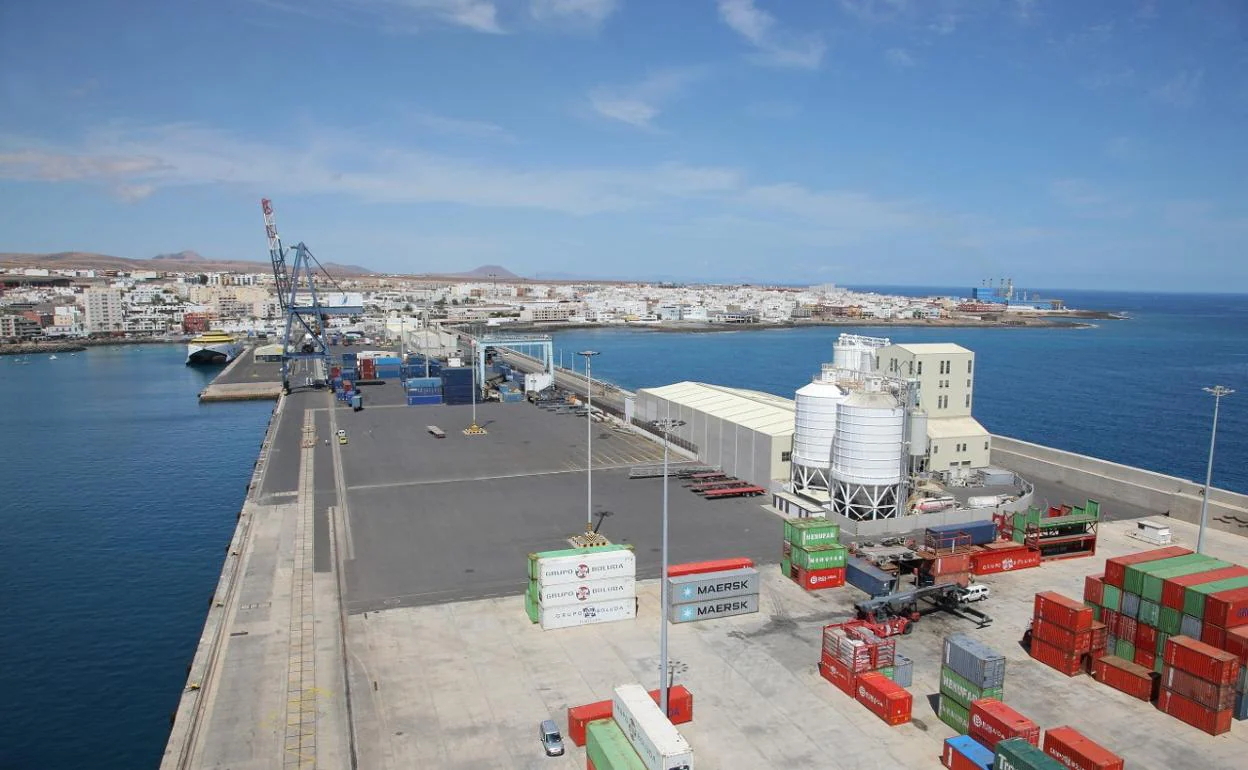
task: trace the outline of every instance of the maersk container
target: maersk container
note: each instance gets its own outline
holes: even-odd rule
[[[897,579],[895,575],[885,572],[869,562],[858,557],[851,557],[846,562],[846,582],[873,597],[883,596],[891,593],[896,585]]]
[[[998,742],[994,748],[995,754],[993,770],[1067,770],[1065,766],[1058,760],[1048,755],[1040,748],[1032,744],[1025,738],[1013,738]]]
[[[676,605],[670,605],[668,618],[671,623],[686,623],[745,614],[755,613],[759,611],[759,598],[757,594],[751,594]]]
[[[966,544],[968,535],[970,544],[981,545],[995,541],[998,532],[996,523],[990,519],[985,521],[940,525],[927,528],[927,535],[935,540],[934,546],[938,548],[945,548]]]
[[[758,571],[754,567],[717,572],[670,577],[668,581],[668,604],[679,604],[754,594],[758,594],[760,583]]]
[[[636,598],[626,598],[581,605],[550,607],[540,607],[540,620],[543,630],[551,630],[632,619],[636,615]]]
[[[645,770],[646,766],[631,745],[618,724],[612,718],[590,722],[586,728],[586,748],[587,758],[596,770]]]
[[[945,638],[942,663],[974,686],[980,688],[1003,688],[1006,662],[1004,656],[975,639],[963,634],[956,634]]]
[[[648,770],[693,770],[693,752],[687,741],[676,729],[643,687],[637,684],[617,686],[613,694],[613,717]]]
[[[590,604],[615,599],[636,598],[636,584],[633,577],[582,581],[543,586],[535,581],[530,581],[530,592],[542,607],[551,607]]]

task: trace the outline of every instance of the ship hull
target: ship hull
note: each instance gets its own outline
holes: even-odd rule
[[[234,343],[226,343],[206,345],[200,345],[192,343],[188,347],[186,364],[192,366],[210,366],[227,364],[237,357],[240,346]]]

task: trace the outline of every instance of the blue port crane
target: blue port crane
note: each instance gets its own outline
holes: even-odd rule
[[[328,376],[330,349],[325,333],[329,315],[358,315],[363,313],[362,303],[351,302],[349,295],[341,293],[341,300],[325,304],[317,290],[316,279],[318,272],[341,292],[341,288],[301,240],[293,249],[293,255],[288,268],[287,257],[290,250],[283,246],[277,229],[271,200],[266,198],[261,201],[278,299],[285,317],[281,374],[284,393],[290,393],[290,362],[302,360],[320,361],[320,371],[312,377],[318,381]],[[292,332],[297,334],[301,331],[301,340],[292,340]]]

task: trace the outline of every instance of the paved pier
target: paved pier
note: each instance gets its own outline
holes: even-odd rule
[[[218,375],[199,395],[199,401],[205,402],[252,400],[276,400],[282,393],[281,373],[281,363],[258,361],[254,358],[254,348],[247,348]]]

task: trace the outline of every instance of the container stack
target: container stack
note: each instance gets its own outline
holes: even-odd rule
[[[995,749],[994,770],[1069,770],[1060,761],[1046,754],[1042,749],[1023,738],[1016,738],[998,742]]]
[[[1167,640],[1163,653],[1163,666],[1157,704],[1158,709],[1212,735],[1216,735],[1229,731],[1236,699],[1236,685],[1240,680],[1241,662],[1234,654],[1185,636],[1176,636]]]
[[[998,700],[1004,696],[1005,657],[976,640],[962,633],[945,638],[940,676],[940,689],[938,715],[943,722],[964,735],[970,732],[971,708],[974,702],[985,698]]]
[[[442,383],[439,377],[410,377],[404,381],[407,405],[411,406],[422,405],[433,405],[442,403]]]
[[[446,367],[441,370],[442,389],[444,403],[451,405],[460,405],[473,403],[474,373],[472,367]]]
[[[1125,763],[1123,759],[1069,726],[1061,726],[1045,730],[1043,745],[1044,753],[1060,762],[1062,766],[1075,770],[1123,770]]]
[[[528,570],[529,583],[525,596],[526,613],[531,622],[541,624],[544,631],[634,618],[636,613],[635,558],[632,545],[609,545],[579,549],[570,549],[530,554]]]
[[[910,721],[913,698],[905,688],[912,680],[912,664],[910,660],[897,655],[895,637],[878,637],[866,624],[859,621],[827,625],[823,632],[822,650],[818,668],[820,674],[847,695],[856,699],[891,726]],[[900,662],[901,681],[897,681]]]
[[[591,722],[587,729],[587,754],[594,770],[621,770],[639,767],[649,770],[668,770],[672,768],[693,769],[693,752],[688,743],[641,685],[632,684],[616,687],[612,701],[612,720]],[[617,731],[623,736],[640,764],[636,764],[618,744]],[[612,741],[614,753],[610,758],[600,745],[604,739]]]
[[[847,550],[839,542],[840,526],[824,517],[798,518],[785,519],[781,565],[782,573],[807,590],[818,590],[843,586],[846,581]]]
[[[996,698],[983,698],[972,702],[969,717],[969,736],[986,747],[994,750],[998,743],[1005,740],[1020,738],[1035,746],[1039,746],[1040,730],[1037,724]]]
[[[1091,607],[1052,591],[1035,594],[1030,654],[1035,659],[1068,676],[1074,676],[1084,671],[1084,660],[1094,661],[1107,655],[1108,637],[1106,625],[1094,619],[1094,611]]]
[[[401,379],[401,359],[396,356],[379,356],[372,359],[375,366],[375,378],[383,380],[397,380]]]
[[[669,622],[674,623],[692,622],[759,612],[759,593],[761,581],[757,570],[752,566],[730,569],[713,569],[706,571],[690,572],[683,570],[681,575],[672,576],[670,570],[666,588],[668,594]]]
[[[611,720],[613,715],[613,700],[609,699],[575,707],[569,707],[567,711],[567,735],[576,746],[585,746],[588,727],[593,722],[603,720]],[[675,685],[668,689],[668,716],[673,725],[692,722],[693,710],[693,696],[683,685]],[[649,692],[650,696],[657,704],[660,700],[660,691],[656,689]]]
[[[972,546],[949,549],[921,549],[917,552],[922,560],[919,569],[919,585],[935,585],[956,584],[963,587],[969,586],[971,575]]]

